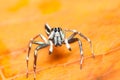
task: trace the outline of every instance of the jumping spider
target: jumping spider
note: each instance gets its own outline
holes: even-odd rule
[[[53,46],[57,47],[58,46],[62,46],[60,45],[65,44],[67,48],[67,49],[71,51],[71,48],[69,43],[72,43],[78,41],[78,46],[79,44],[81,58],[80,63],[80,68],[82,68],[83,58],[84,58],[83,55],[82,43],[80,39],[74,36],[78,34],[80,36],[89,42],[91,50],[93,57],[94,57],[93,49],[91,40],[87,37],[85,36],[81,33],[75,30],[73,30],[67,29],[63,30],[59,27],[52,28],[47,24],[45,24],[45,28],[47,36],[48,36],[48,40],[41,34],[36,35],[35,37],[31,39],[29,43],[28,54],[26,58],[27,66],[27,78],[28,76],[28,65],[30,50],[31,50],[32,44],[34,44],[39,45],[35,48],[34,53],[34,67],[33,65],[34,73],[34,80],[36,79],[36,68],[37,54],[38,50],[42,49],[40,48],[46,48],[44,47],[50,46],[49,50],[49,54],[51,54],[53,51]],[[65,32],[72,32],[71,37],[70,35],[67,39],[65,35],[67,33]],[[45,42],[37,41],[33,41],[37,38],[39,37]]]

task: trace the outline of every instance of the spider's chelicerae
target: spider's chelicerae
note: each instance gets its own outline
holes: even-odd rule
[[[33,44],[39,45],[35,48],[34,53],[34,63],[33,67],[34,71],[34,79],[36,79],[36,68],[37,54],[38,50],[42,49],[40,48],[46,48],[44,47],[50,46],[49,50],[49,54],[51,54],[53,51],[53,46],[57,47],[58,46],[62,46],[60,45],[65,44],[67,48],[67,49],[71,51],[70,43],[76,42],[77,40],[80,50],[81,59],[80,62],[80,68],[82,68],[83,58],[84,58],[83,55],[82,43],[80,39],[74,36],[78,35],[80,36],[89,42],[91,50],[93,57],[94,57],[93,49],[91,40],[87,37],[82,34],[82,33],[75,30],[70,30],[68,29],[62,30],[62,28],[58,27],[52,28],[47,24],[45,24],[45,28],[48,38],[47,40],[42,34],[39,34],[35,36],[35,37],[31,39],[29,43],[28,54],[26,58],[27,66],[27,78],[28,76],[28,66],[29,56],[32,45]],[[73,32],[68,38],[65,36],[66,32]],[[35,41],[36,37],[37,38],[40,37],[44,42],[39,41]]]

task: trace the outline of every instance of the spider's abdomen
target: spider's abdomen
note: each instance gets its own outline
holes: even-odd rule
[[[53,42],[55,46],[61,46],[64,39],[64,35],[61,28],[53,28],[52,27],[51,32],[49,36],[49,39],[53,41],[51,42]]]

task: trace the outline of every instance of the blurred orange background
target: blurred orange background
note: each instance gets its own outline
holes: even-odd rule
[[[36,35],[40,33],[46,36],[47,37],[45,33],[44,24],[47,23],[51,26],[54,27],[58,26],[64,29],[75,29],[81,32],[86,35],[92,40],[94,48],[95,55],[95,59],[92,58],[91,53],[89,48],[89,44],[85,40],[81,38],[81,39],[83,43],[84,55],[85,57],[82,70],[80,70],[80,63],[79,65],[80,58],[80,54],[79,50],[78,45],[77,43],[71,44],[72,50],[70,53],[65,46],[54,48],[53,54],[52,55],[48,55],[49,50],[48,52],[49,47],[42,49],[38,52],[37,69],[37,80],[120,80],[120,24],[120,0],[83,0],[29,0],[4,0],[0,2],[0,80],[28,80],[33,80],[33,53],[35,46],[33,46],[30,57],[29,68],[29,78],[27,79],[26,76],[26,63],[25,59],[27,54],[27,46],[30,39]]]

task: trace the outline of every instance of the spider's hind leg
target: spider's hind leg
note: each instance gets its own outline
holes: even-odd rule
[[[34,54],[34,63],[33,67],[34,71],[34,80],[36,80],[36,68],[37,60],[37,56],[38,50],[39,50],[48,46],[49,44],[44,43],[42,44],[35,49]],[[35,42],[38,43],[39,45],[39,42]]]
[[[29,57],[32,46],[32,44],[43,45],[43,44],[47,44],[48,42],[46,38],[41,34],[36,35],[34,38],[33,37],[30,41],[28,47],[28,53],[26,58],[27,70],[26,76],[28,79],[28,67]],[[35,41],[36,37],[37,39],[39,37],[45,42],[39,42]]]
[[[92,57],[95,58],[94,52],[93,49],[92,41],[87,37],[81,33],[79,31],[78,34],[82,37],[87,41],[88,41],[88,43],[90,44],[91,54],[92,52]]]
[[[90,45],[90,47],[93,58],[95,58],[95,57],[93,49],[92,41],[86,36],[82,34],[82,33],[75,30],[71,30],[67,29],[64,31],[69,32],[73,32],[73,33],[68,39],[68,40],[73,38],[74,36],[78,34],[80,36],[86,40],[86,42],[87,40]]]

